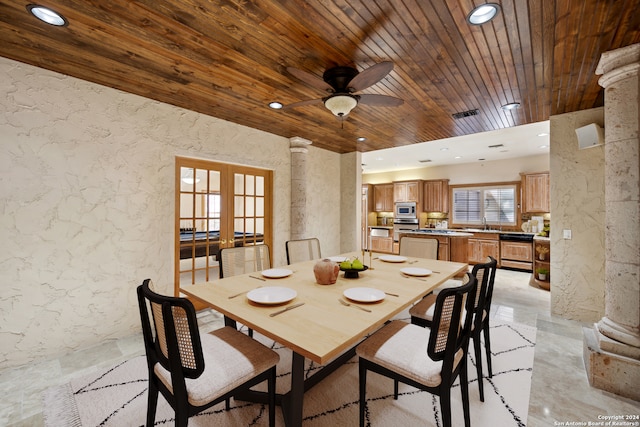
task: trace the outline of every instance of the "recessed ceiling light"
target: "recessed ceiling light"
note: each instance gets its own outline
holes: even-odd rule
[[[475,8],[471,11],[467,17],[468,22],[473,25],[481,25],[488,22],[494,18],[498,13],[500,9],[500,5],[493,3],[486,3]]]
[[[461,156],[455,156],[455,159],[460,159],[463,157]]]
[[[46,23],[56,26],[67,26],[68,22],[62,15],[46,7],[34,4],[30,4],[26,6],[27,10],[37,18]]]
[[[381,157],[379,156],[375,158],[375,160],[380,161],[385,160]]]
[[[283,108],[283,104],[279,102],[272,102],[268,104],[270,108],[275,109],[279,109]]]
[[[542,145],[538,147],[541,149],[545,149],[549,146],[545,145]]]
[[[516,109],[520,107],[520,103],[518,102],[513,102],[504,105],[503,104],[501,108],[506,111],[507,110],[511,110]]]
[[[357,140],[359,142],[363,142],[367,140],[367,138],[365,137],[358,137]]]
[[[442,151],[445,152],[443,151],[448,151],[448,148],[446,147],[444,147],[439,150]]]
[[[550,135],[547,133],[541,133],[536,136],[541,137],[542,137]]]

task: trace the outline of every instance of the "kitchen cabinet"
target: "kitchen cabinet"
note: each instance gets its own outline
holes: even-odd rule
[[[423,182],[423,211],[428,212],[436,212],[449,213],[449,180],[428,180]]]
[[[550,270],[550,239],[542,237],[536,236],[533,243],[534,250],[533,263],[534,274],[532,276],[532,280],[540,287],[546,290],[550,290],[550,278],[549,274]],[[544,277],[540,275],[544,273]]]
[[[477,263],[481,263],[486,261],[487,256],[491,256],[500,262],[500,256],[499,233],[474,233],[473,237],[469,237],[468,242],[468,262],[473,264]]]
[[[378,252],[393,253],[394,246],[394,242],[392,237],[377,237],[371,236],[371,251]]]
[[[419,204],[421,201],[421,189],[422,191],[421,183],[423,182],[419,181],[393,182],[393,196],[394,202],[415,202]]]
[[[521,184],[522,188],[522,213],[546,213],[550,211],[549,202],[550,185],[549,174],[548,172],[541,172],[543,173],[521,174],[522,180]]]
[[[508,267],[532,271],[533,267],[533,247],[531,242],[505,241],[500,241],[500,263],[502,267]]]
[[[394,184],[379,184],[373,186],[374,202],[374,208],[376,212],[393,212],[394,208]]]

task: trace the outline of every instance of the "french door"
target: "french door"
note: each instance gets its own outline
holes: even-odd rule
[[[216,280],[219,276],[218,250],[227,247],[266,244],[271,248],[272,236],[272,171],[263,169],[196,159],[176,157],[175,269],[175,296],[180,295],[180,287],[186,287],[192,284]]]

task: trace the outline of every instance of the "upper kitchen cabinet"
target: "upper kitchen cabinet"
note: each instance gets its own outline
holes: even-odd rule
[[[394,184],[379,184],[373,186],[374,202],[374,208],[376,212],[392,212],[394,209]]]
[[[549,172],[542,172],[540,173],[526,174],[522,174],[522,213],[548,213],[550,210],[549,196],[550,190]]]
[[[421,193],[422,185],[421,187],[422,182],[418,180],[419,181],[393,182],[393,194],[394,202],[413,202],[420,203]]]
[[[449,213],[449,180],[428,180],[423,182],[423,211],[428,212],[436,212]]]

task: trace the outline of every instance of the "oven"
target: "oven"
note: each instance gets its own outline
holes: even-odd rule
[[[399,240],[399,234],[408,231],[415,231],[419,229],[419,220],[416,218],[395,218],[393,228],[393,237],[396,242]]]
[[[417,219],[417,206],[416,202],[396,202],[395,205],[395,210],[394,219]]]

